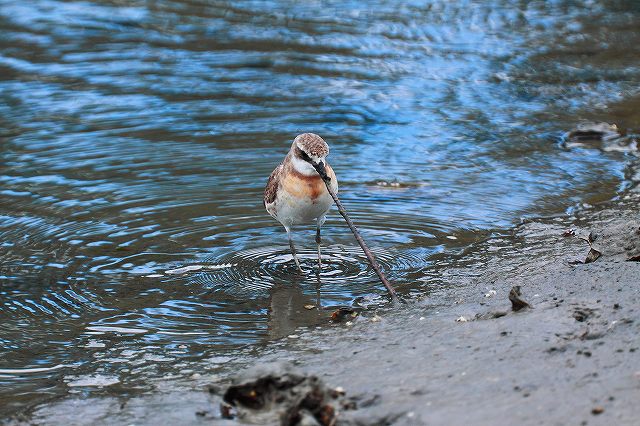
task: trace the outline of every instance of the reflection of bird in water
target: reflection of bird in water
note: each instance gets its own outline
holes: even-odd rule
[[[270,290],[268,318],[269,338],[275,339],[287,336],[295,333],[296,329],[301,326],[315,326],[320,322],[322,313],[320,300],[319,285],[318,284],[315,302],[310,295],[305,295],[299,285],[277,284]],[[314,309],[306,309],[311,305],[315,305]]]
[[[283,161],[271,174],[264,192],[264,205],[269,214],[283,225],[287,233],[292,254],[297,267],[301,271],[300,265],[291,236],[291,230],[294,225],[303,224],[316,220],[317,227],[316,234],[316,240],[318,251],[318,264],[320,269],[321,263],[320,242],[321,244],[320,230],[333,201],[320,175],[326,175],[330,178],[333,191],[337,193],[338,186],[335,174],[332,169],[326,161],[326,157],[329,153],[329,147],[320,136],[310,133],[304,133],[295,138],[289,152]]]

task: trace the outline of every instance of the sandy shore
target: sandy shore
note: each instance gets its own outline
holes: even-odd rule
[[[219,408],[223,392],[245,366],[259,365],[279,372],[284,362],[292,365],[302,375],[317,375],[329,388],[342,387],[351,406],[346,409],[335,401],[339,424],[449,425],[454,424],[494,425],[499,424],[637,424],[640,408],[640,262],[626,260],[640,253],[640,196],[631,193],[623,199],[583,210],[573,216],[534,220],[514,228],[510,237],[491,238],[474,248],[475,253],[490,253],[490,262],[467,260],[464,267],[446,271],[447,284],[399,308],[376,313],[365,312],[353,322],[289,337],[231,362],[213,384],[218,393],[208,393],[203,379],[186,386],[171,386],[152,395],[132,398],[70,398],[38,407],[12,423],[51,424],[238,424],[238,420],[222,420]],[[513,313],[508,297],[511,287],[521,285],[522,297],[534,307]],[[278,412],[247,412],[241,423],[268,424],[278,421]],[[590,264],[570,264],[576,260],[584,260],[590,248],[579,236],[598,235],[593,247],[603,255]],[[577,236],[562,236],[571,227]]]

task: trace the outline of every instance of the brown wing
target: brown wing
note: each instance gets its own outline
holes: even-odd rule
[[[276,198],[277,191],[279,186],[280,178],[283,169],[283,165],[281,164],[277,167],[276,167],[269,177],[264,193],[263,203],[266,209],[266,205],[274,202]]]

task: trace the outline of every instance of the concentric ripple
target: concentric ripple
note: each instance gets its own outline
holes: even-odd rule
[[[225,292],[240,297],[254,297],[267,294],[275,285],[291,283],[304,286],[315,286],[320,283],[323,297],[344,297],[347,290],[355,295],[380,291],[376,286],[378,279],[373,270],[369,265],[359,246],[332,245],[322,247],[322,266],[318,274],[317,252],[309,249],[302,249],[297,252],[303,271],[302,275],[298,272],[288,247],[269,246],[242,251],[221,257],[212,257],[205,259],[203,270],[194,274],[190,280],[213,290]],[[396,276],[394,269],[397,264],[392,252],[375,246],[372,250],[383,270],[387,271],[392,277]],[[211,269],[205,265],[234,265],[229,267]]]

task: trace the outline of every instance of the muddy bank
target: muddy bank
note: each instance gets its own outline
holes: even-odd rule
[[[300,377],[317,376],[326,386],[322,392],[341,387],[346,394],[332,404],[340,424],[616,424],[634,424],[640,414],[640,261],[627,261],[640,253],[639,195],[630,193],[621,200],[575,212],[574,216],[534,220],[516,227],[510,236],[493,237],[474,248],[474,253],[494,253],[488,263],[474,261],[474,254],[461,255],[460,263],[466,266],[446,271],[448,285],[435,287],[425,296],[398,309],[385,312],[363,312],[357,319],[321,330],[303,332],[228,363],[223,375],[178,385],[168,380],[154,395],[131,398],[70,398],[40,407],[11,422],[39,424],[200,424],[277,423],[280,414],[275,410],[254,412],[245,409],[243,419],[224,420],[219,407],[226,390],[248,366],[260,366],[276,376],[290,365]],[[533,307],[514,312],[508,297],[513,286],[521,286],[521,297]],[[596,236],[593,248],[603,254],[593,262],[584,264],[590,246],[582,239],[591,232]],[[304,417],[306,424],[315,424],[309,416]]]

